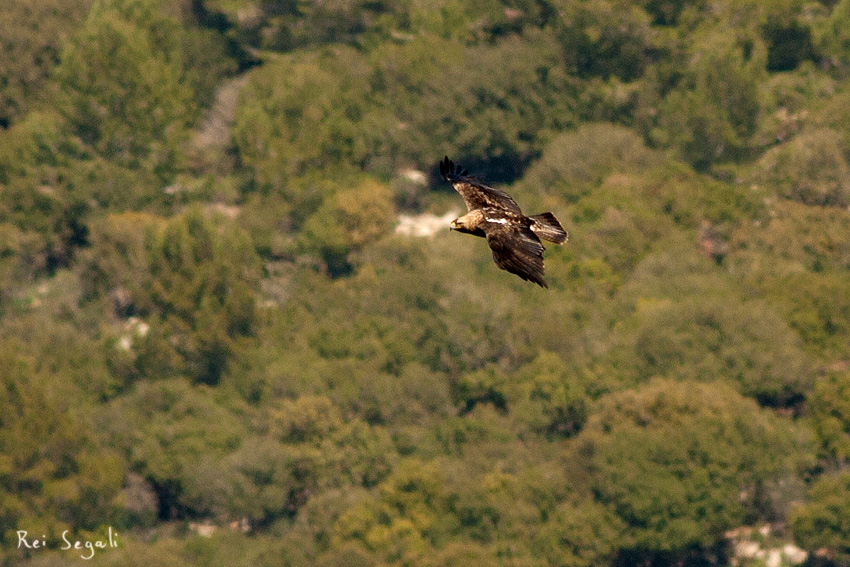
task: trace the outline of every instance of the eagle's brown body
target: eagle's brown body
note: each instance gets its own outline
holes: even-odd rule
[[[568,235],[554,215],[549,212],[526,217],[514,200],[505,192],[483,184],[445,157],[440,164],[440,171],[443,176],[465,200],[469,213],[451,222],[451,229],[486,238],[498,267],[544,287],[549,287],[544,279],[543,247],[540,238],[559,244],[567,241]]]

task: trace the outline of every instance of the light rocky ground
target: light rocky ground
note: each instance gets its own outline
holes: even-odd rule
[[[231,142],[230,135],[238,104],[240,91],[247,83],[249,74],[242,74],[224,82],[217,92],[215,102],[208,111],[205,120],[195,132],[190,142],[190,162],[193,169],[199,171],[223,174],[229,172],[232,168],[232,157],[227,154]]]
[[[398,234],[417,237],[430,237],[441,231],[448,231],[451,221],[458,217],[458,211],[451,210],[440,217],[432,214],[410,215],[399,215],[395,231]]]

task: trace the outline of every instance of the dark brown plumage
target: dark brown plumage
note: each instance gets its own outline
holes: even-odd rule
[[[544,276],[543,246],[540,239],[560,244],[567,241],[568,235],[554,215],[550,212],[525,217],[514,200],[505,192],[482,183],[455,164],[446,156],[440,164],[440,173],[464,199],[468,210],[467,214],[451,222],[451,229],[486,238],[491,249],[494,261],[498,267],[548,289]]]

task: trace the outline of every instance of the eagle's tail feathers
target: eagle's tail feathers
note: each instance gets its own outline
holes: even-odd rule
[[[538,215],[533,215],[529,217],[532,221],[531,230],[540,238],[558,244],[562,244],[568,240],[568,234],[554,215],[550,212],[546,212]]]

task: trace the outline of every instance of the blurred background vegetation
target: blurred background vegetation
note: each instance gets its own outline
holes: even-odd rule
[[[98,555],[100,565],[402,566],[497,565],[528,567],[723,565],[734,561],[736,537],[751,529],[763,551],[796,542],[813,566],[850,564],[850,0],[60,0],[4,0],[0,5],[0,516],[0,565],[34,567],[78,560],[58,550],[18,551],[17,528],[57,542],[63,530],[98,539],[110,525],[121,533],[121,547]],[[446,154],[488,181],[505,187],[529,213],[552,209],[573,234],[568,246],[547,250],[548,293],[494,268],[485,243],[440,230],[429,238],[395,232],[399,215],[449,215],[463,204],[436,176],[436,162]],[[763,565],[765,554],[739,555],[738,564]]]

